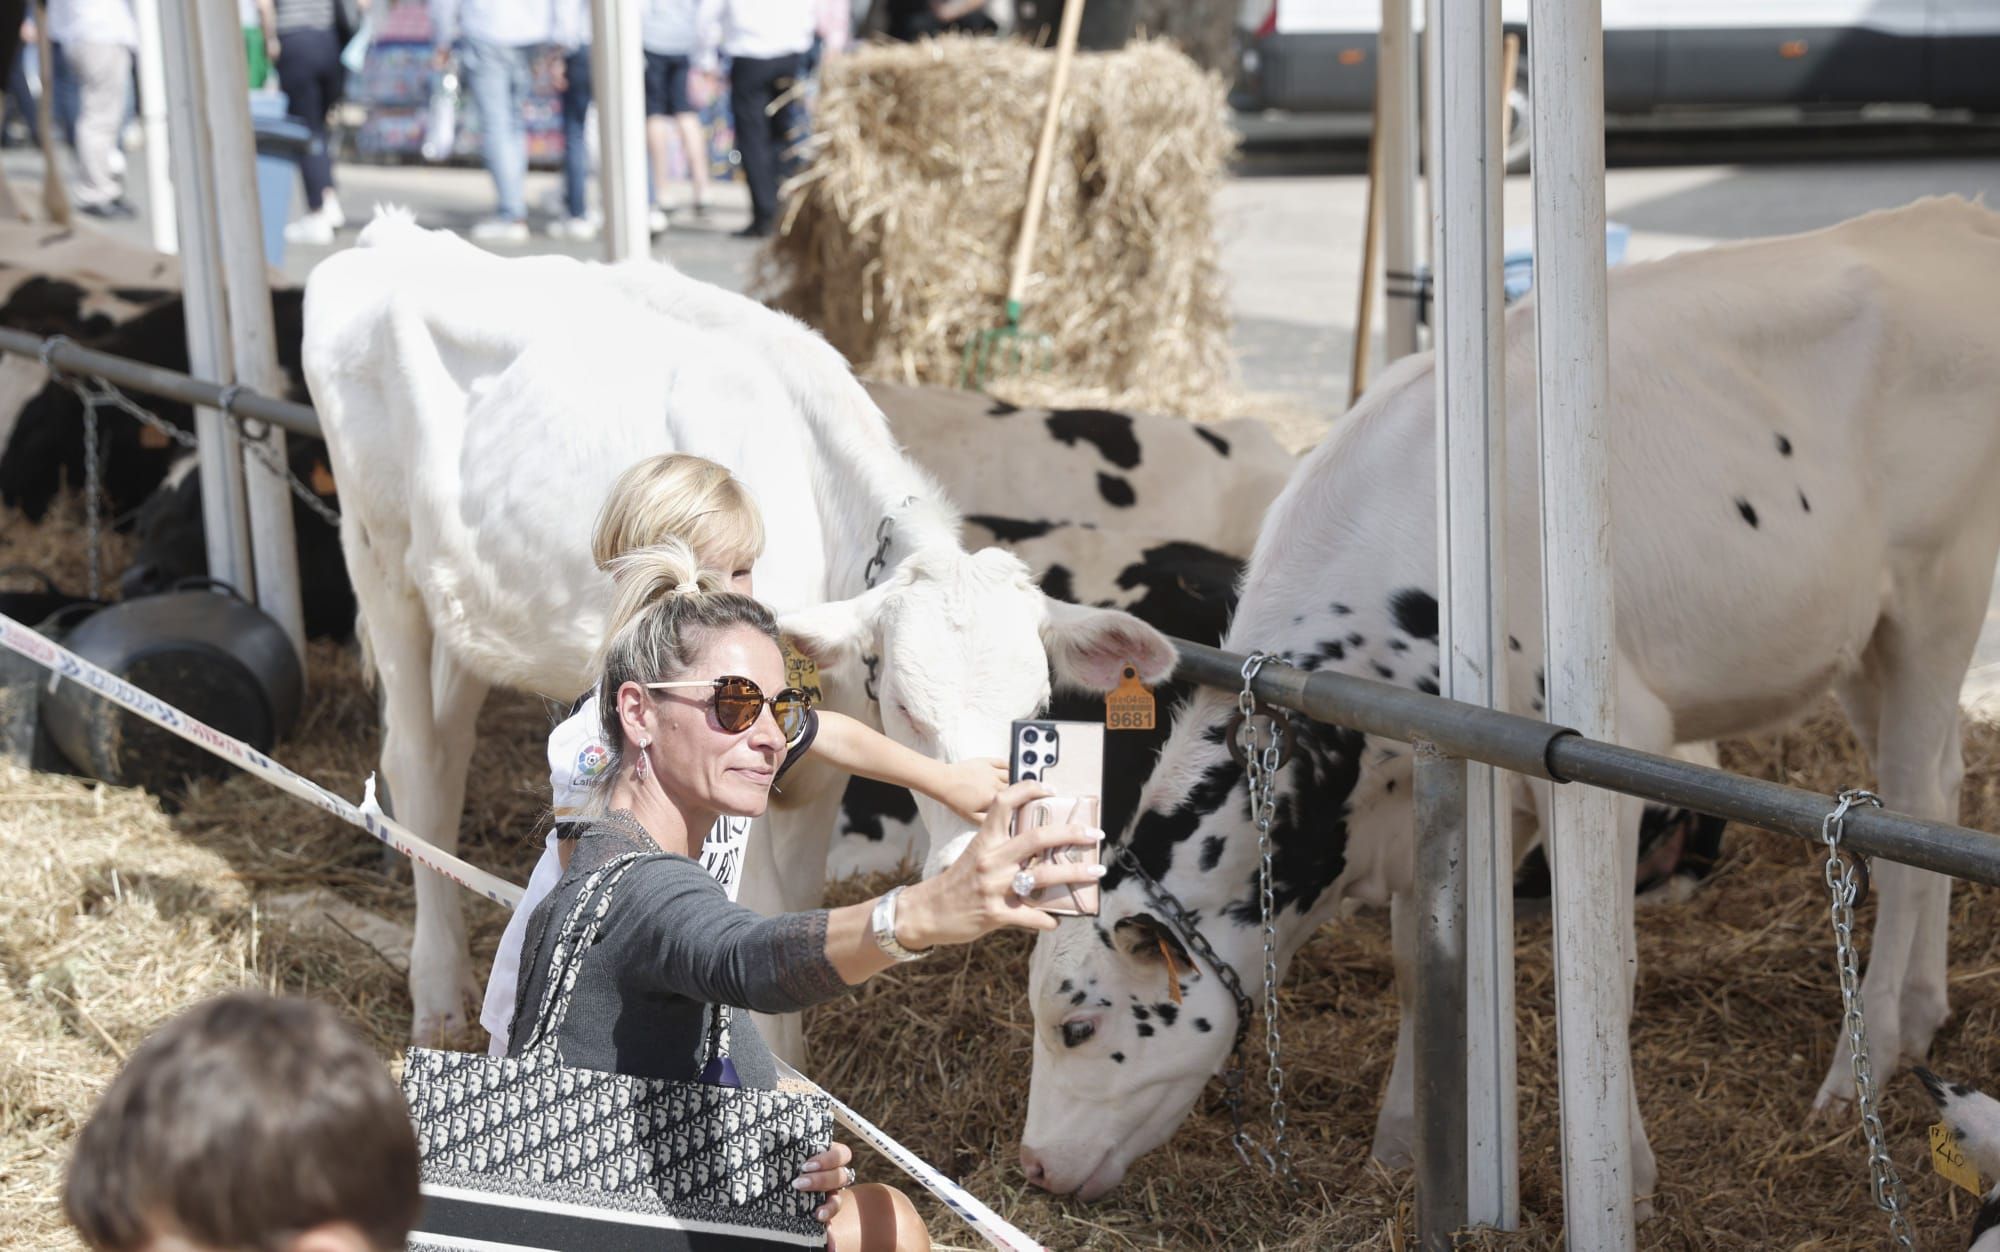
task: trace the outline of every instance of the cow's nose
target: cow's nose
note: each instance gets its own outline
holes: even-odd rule
[[[1038,1155],[1032,1148],[1023,1145],[1020,1152],[1020,1159],[1024,1175],[1030,1184],[1046,1189],[1047,1185],[1045,1168]]]

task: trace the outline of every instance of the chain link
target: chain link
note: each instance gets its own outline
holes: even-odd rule
[[[1284,1073],[1281,1062],[1281,1035],[1279,1021],[1276,916],[1271,828],[1275,807],[1277,772],[1281,763],[1281,713],[1267,714],[1268,732],[1261,747],[1257,744],[1254,680],[1271,655],[1256,651],[1247,658],[1242,668],[1243,686],[1238,697],[1250,811],[1257,827],[1259,856],[1258,899],[1263,945],[1263,1004],[1267,1061],[1266,1084],[1270,1093],[1271,1148],[1259,1149],[1269,1168],[1294,1190],[1298,1185],[1287,1140],[1287,1109],[1283,1094]]]
[[[1828,853],[1823,872],[1830,898],[1830,921],[1834,936],[1845,1027],[1861,1122],[1867,1144],[1872,1196],[1877,1207],[1888,1214],[1891,1238],[1895,1246],[1914,1252],[1915,1242],[1907,1214],[1908,1195],[1888,1153],[1884,1128],[1881,1121],[1859,993],[1859,959],[1853,939],[1853,909],[1866,873],[1860,858],[1848,856],[1840,847],[1847,813],[1859,803],[1881,808],[1880,798],[1864,790],[1849,789],[1839,793],[1837,805],[1822,822],[1822,839]]]
[[[884,514],[877,526],[877,548],[864,568],[864,587],[870,590],[874,588],[880,575],[887,566],[887,558],[894,534],[894,512]],[[874,654],[865,654],[863,659],[866,670],[864,693],[871,704],[879,701],[877,680],[880,657]],[[915,502],[916,497],[910,496],[903,499],[898,509],[905,508]]]
[[[84,401],[84,493],[88,555],[88,573],[87,594],[93,600],[101,598],[102,529],[101,469],[99,458],[99,428],[96,402],[86,395]]]

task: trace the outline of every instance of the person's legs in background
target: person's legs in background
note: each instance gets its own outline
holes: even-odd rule
[[[18,119],[23,125],[29,146],[40,146],[39,122],[36,98],[30,82],[27,58],[38,54],[33,46],[23,46],[9,68],[6,89],[6,116],[9,120]]]
[[[779,154],[778,118],[771,115],[771,105],[783,87],[796,79],[799,57],[793,55],[775,58],[735,58],[730,69],[731,106],[737,143],[752,201],[752,221],[740,234],[747,237],[765,237],[774,232],[778,213]]]
[[[708,180],[708,146],[692,96],[692,65],[690,57],[675,57],[670,60],[664,103],[671,118],[661,118],[662,139],[670,127],[677,134],[687,166],[691,189],[690,208],[696,216],[705,215]]]
[[[80,108],[78,78],[72,66],[67,48],[63,43],[53,42],[50,47],[54,82],[51,103],[53,120],[58,137],[73,148],[75,144],[75,128]]]
[[[126,105],[127,87],[133,60],[131,50],[120,45],[72,42],[63,48],[78,85],[78,114],[76,122],[76,149],[79,172],[73,195],[80,211],[95,216],[130,216],[133,211],[124,201],[122,188],[113,167],[112,153],[119,143]]]
[[[281,54],[276,68],[289,113],[307,127],[311,136],[301,164],[308,214],[287,227],[286,237],[294,242],[324,245],[332,243],[335,231],[346,222],[333,191],[327,115],[336,98],[343,69],[339,61],[340,45],[332,30],[294,29],[280,32]]]
[[[461,42],[461,59],[479,120],[482,154],[496,187],[497,205],[496,218],[474,225],[473,238],[501,242],[520,242],[526,239],[525,175],[526,171],[525,121],[523,114],[529,69],[528,50],[468,38]]]
[[[686,59],[649,51],[644,54],[644,95],[645,133],[649,175],[649,232],[656,235],[665,231],[669,224],[667,209],[668,198],[671,117],[670,82],[675,60],[681,61],[684,67]]]
[[[600,228],[588,211],[588,183],[590,172],[588,120],[592,97],[591,50],[586,47],[568,53],[564,59],[564,83],[560,99],[564,130],[563,184],[565,217],[551,226],[551,235],[583,240],[597,237]]]

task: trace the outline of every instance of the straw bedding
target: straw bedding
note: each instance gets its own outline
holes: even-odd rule
[[[144,794],[8,769],[0,772],[0,844],[9,865],[0,926],[0,1247],[73,1248],[55,1207],[66,1146],[120,1060],[154,1026],[200,995],[246,983],[315,996],[339,1007],[393,1060],[408,1018],[402,951],[374,936],[410,921],[408,869],[332,818],[244,777],[195,786],[172,817]],[[1410,1179],[1375,1168],[1366,1157],[1395,1030],[1386,922],[1367,915],[1315,938],[1289,972],[1283,1005],[1293,1146],[1307,1191],[1295,1200],[1235,1161],[1214,1083],[1191,1122],[1106,1201],[1088,1207],[1027,1191],[1014,1162],[1029,1066],[1024,939],[1004,938],[889,973],[809,1018],[816,1076],[1052,1247],[1407,1248]],[[1838,1007],[1816,853],[1802,842],[1734,830],[1719,874],[1688,903],[1644,909],[1634,1062],[1663,1177],[1658,1215],[1640,1234],[1646,1248],[1834,1248],[1881,1246],[1881,1223],[1866,1201],[1862,1144],[1850,1121],[1811,1121],[1806,1110],[1830,1055]],[[553,714],[535,698],[496,694],[481,717],[480,785],[471,787],[464,846],[471,859],[524,882],[546,798],[540,747]],[[1547,920],[1520,921],[1523,1232],[1471,1237],[1478,1249],[1557,1248],[1561,1226]],[[1932,1066],[1952,1076],[2000,1087],[2000,950],[1990,889],[1958,888],[1952,936],[1954,1017],[1933,1045]],[[309,706],[280,759],[354,796],[378,749],[374,708],[346,651],[315,644]],[[1829,709],[1789,733],[1727,747],[1726,766],[1824,791],[1866,778],[1855,744]],[[1886,1123],[1927,1247],[1962,1246],[1973,1209],[1920,1163],[1928,1107],[1913,1080],[1901,1074],[1886,1083]],[[2000,829],[2000,729],[1968,725],[1964,821]],[[0,565],[52,551],[74,522],[31,528],[11,518],[0,530]],[[504,920],[496,907],[467,901],[477,964],[483,970]],[[939,1242],[965,1248],[977,1241],[925,1199]],[[285,902],[317,887],[341,902],[332,919]],[[860,899],[880,882],[840,887],[836,899]],[[888,1164],[865,1157],[864,1176],[891,1177]]]
[[[793,184],[782,230],[762,256],[757,283],[761,295],[819,329],[866,375],[912,383],[955,383],[966,344],[977,332],[1002,324],[1004,297],[1054,58],[1017,42],[953,37],[911,45],[870,45],[829,63],[816,112],[813,160]],[[1211,209],[1233,145],[1219,77],[1202,73],[1170,41],[1137,42],[1120,52],[1079,54],[1062,111],[1051,183],[1024,303],[1023,325],[1054,337],[1056,384],[1102,389],[1116,405],[1199,417],[1230,416],[1236,387]]]

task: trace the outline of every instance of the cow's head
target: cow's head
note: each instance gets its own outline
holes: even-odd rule
[[[1263,952],[1257,893],[1258,835],[1249,810],[1245,770],[1226,745],[1236,707],[1234,694],[1203,688],[1178,714],[1158,767],[1142,794],[1137,819],[1111,851],[1099,918],[1065,920],[1056,931],[1038,937],[1029,974],[1034,1022],[1033,1071],[1021,1162],[1030,1181],[1049,1190],[1093,1200],[1117,1186],[1134,1160],[1168,1139],[1228,1057],[1238,1024],[1237,1004],[1207,960],[1190,951],[1163,906],[1118,860],[1125,850],[1178,900],[1218,956],[1235,971],[1252,1002],[1262,999]],[[1393,837],[1410,823],[1407,753],[1369,743],[1359,733],[1292,717],[1293,752],[1280,769],[1271,831],[1279,971],[1344,894],[1378,899],[1407,877],[1407,841]]]
[[[1010,722],[1035,715],[1047,705],[1052,684],[1109,692],[1130,663],[1148,684],[1165,680],[1175,665],[1175,652],[1162,634],[1126,612],[1069,605],[1043,595],[1018,557],[994,547],[973,553],[942,543],[919,548],[899,561],[877,586],[853,598],[786,615],[780,627],[823,670],[844,672],[859,682],[871,657],[882,728],[893,740],[945,762],[1007,755]],[[931,841],[924,871],[934,874],[961,851],[971,829],[939,803],[919,796],[919,809]]]

